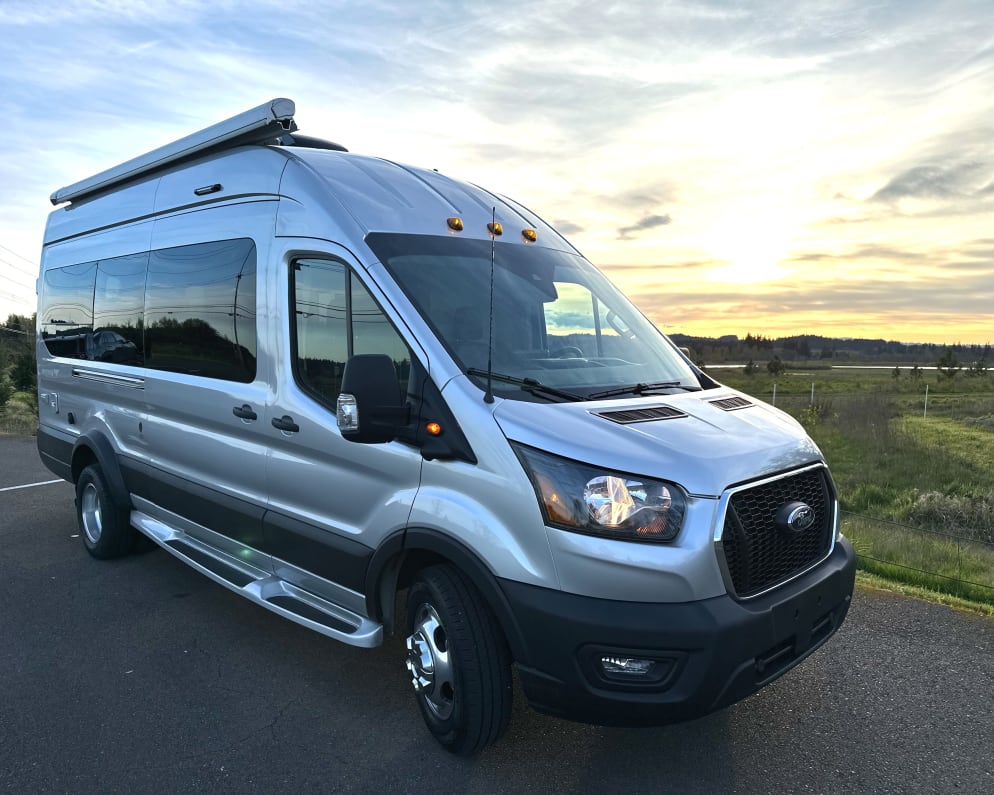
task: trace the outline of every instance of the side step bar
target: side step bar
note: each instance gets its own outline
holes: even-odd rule
[[[299,588],[275,576],[169,526],[143,512],[135,510],[130,515],[131,524],[170,553],[206,576],[255,603],[312,630],[350,645],[369,648],[382,644],[383,628],[381,624]]]

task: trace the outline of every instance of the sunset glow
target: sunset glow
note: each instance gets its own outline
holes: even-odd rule
[[[0,316],[33,311],[34,275],[51,191],[271,98],[294,98],[301,132],[341,142],[353,151],[432,168],[514,198],[555,225],[665,331],[697,335],[796,334],[984,344],[994,339],[994,6],[987,0],[957,0],[941,5],[835,0],[786,4],[637,0],[623,4],[562,0],[485,6],[441,0],[435,3],[156,2],[70,0],[54,5],[0,3],[0,32],[13,46],[0,64],[8,117],[0,170]],[[65,51],[101,52],[100,58],[64,59]]]

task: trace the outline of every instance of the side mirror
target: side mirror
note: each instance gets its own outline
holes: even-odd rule
[[[399,381],[392,358],[383,354],[362,354],[353,356],[347,361],[343,375],[342,390],[337,403],[337,421],[340,432],[347,440],[359,443],[387,443],[397,437],[399,427],[407,424],[409,417],[409,409],[401,392]]]

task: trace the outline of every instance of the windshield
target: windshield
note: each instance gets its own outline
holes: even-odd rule
[[[549,393],[520,387],[523,380],[557,388],[584,399],[618,394],[701,388],[693,370],[665,338],[601,273],[578,255],[539,247],[497,242],[494,246],[492,372],[511,377],[494,381],[494,391],[505,397],[537,399]],[[365,239],[462,369],[482,384],[487,379],[479,373],[487,370],[491,291],[491,241],[430,236],[372,233]]]

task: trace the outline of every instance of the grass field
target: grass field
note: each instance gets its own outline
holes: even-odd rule
[[[835,477],[844,514],[844,532],[854,541],[863,568],[876,574],[988,602],[994,602],[994,376],[939,378],[934,370],[917,379],[893,376],[892,370],[842,370],[794,372],[775,379],[722,370],[715,374],[721,381],[771,403],[776,382],[776,405],[799,419],[823,451]]]

